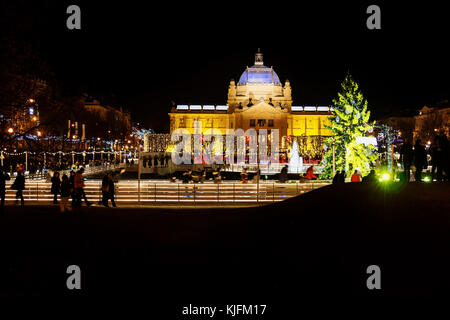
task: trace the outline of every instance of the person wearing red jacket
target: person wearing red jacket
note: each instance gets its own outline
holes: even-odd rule
[[[356,169],[351,177],[351,182],[361,182],[361,178]]]
[[[313,166],[310,166],[306,171],[306,179],[311,180],[317,180],[318,178],[318,177],[314,175],[313,170]]]

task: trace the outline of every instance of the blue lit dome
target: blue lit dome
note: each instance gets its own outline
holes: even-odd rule
[[[248,68],[244,71],[239,80],[238,84],[242,85],[247,84],[274,84],[279,85],[281,84],[278,76],[272,68],[267,67],[263,65],[263,58],[262,53],[258,52],[255,57],[255,62],[254,66]]]
[[[264,66],[260,67],[255,66],[247,68],[241,76],[238,84],[276,84],[280,84],[279,78],[272,68],[269,68]]]

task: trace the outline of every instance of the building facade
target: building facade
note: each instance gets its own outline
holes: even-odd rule
[[[178,105],[169,112],[170,122],[170,133],[179,128],[183,128],[194,134],[194,122],[199,120],[202,124],[202,131],[212,128],[220,130],[221,134],[226,134],[227,129],[267,129],[269,134],[272,129],[279,129],[281,151],[285,150],[295,138],[323,141],[323,138],[333,135],[326,127],[329,123],[330,110],[328,106],[307,106],[293,105],[292,90],[289,80],[285,81],[284,86],[273,68],[265,66],[263,62],[263,55],[258,51],[255,56],[254,66],[246,68],[240,77],[238,82],[231,80],[228,89],[227,105]]]

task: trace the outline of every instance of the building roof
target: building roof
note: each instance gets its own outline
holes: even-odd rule
[[[281,83],[278,76],[275,72],[272,67],[264,66],[263,61],[263,57],[258,48],[258,53],[256,53],[255,58],[255,64],[251,67],[247,67],[245,71],[242,74],[239,80],[238,85],[252,84],[272,84],[281,85]]]

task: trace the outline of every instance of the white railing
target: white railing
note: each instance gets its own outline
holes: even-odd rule
[[[258,184],[254,183],[243,184],[238,182],[228,182],[219,184],[209,183],[174,183],[145,180],[140,183],[139,191],[137,181],[121,181],[115,184],[116,193],[115,198],[118,203],[123,203],[149,205],[159,203],[159,204],[182,203],[191,203],[195,204],[208,203],[265,203],[281,201],[303,193],[308,192],[329,184],[329,182],[319,181],[304,183],[275,183],[263,182]],[[54,196],[50,193],[51,183],[38,181],[26,181],[26,189],[22,192],[26,201],[51,202]],[[102,196],[100,180],[87,180],[85,190],[88,199],[93,202],[99,202]],[[6,201],[11,201],[15,200],[15,190],[10,189],[11,181],[6,185]]]

